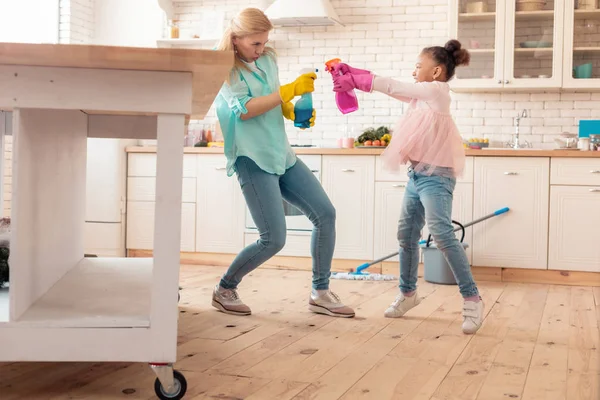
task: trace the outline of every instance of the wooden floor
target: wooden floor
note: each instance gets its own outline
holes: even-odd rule
[[[479,283],[486,305],[486,320],[477,335],[469,336],[461,334],[461,299],[456,286],[437,286],[420,281],[420,294],[428,296],[402,319],[383,319],[383,312],[398,291],[394,282],[345,281],[333,280],[331,288],[358,311],[355,319],[338,319],[312,314],[306,308],[311,275],[306,272],[259,269],[245,279],[239,293],[254,312],[250,317],[227,316],[210,308],[211,291],[224,268],[183,266],[179,329],[179,360],[175,367],[185,373],[188,383],[187,399],[267,400],[308,399],[490,400],[503,399],[546,400],[600,400],[600,363],[599,350],[600,288],[488,282]],[[0,399],[155,399],[153,387],[154,376],[146,364],[103,363],[0,363]]]

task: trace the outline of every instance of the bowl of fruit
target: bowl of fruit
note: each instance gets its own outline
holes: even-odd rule
[[[489,147],[489,139],[485,138],[470,138],[467,144],[468,148],[473,149],[480,149]]]
[[[366,130],[356,139],[355,144],[355,148],[384,148],[388,146],[391,140],[390,130],[384,126],[380,126],[378,129],[370,128]]]

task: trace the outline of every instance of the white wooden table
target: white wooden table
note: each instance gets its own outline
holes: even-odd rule
[[[182,398],[185,391],[185,378],[171,367],[176,362],[181,198],[184,125],[186,117],[204,117],[233,63],[233,53],[199,50],[135,48],[77,45],[18,44],[0,43],[0,110],[13,110],[13,183],[9,296],[0,306],[8,309],[8,320],[0,321],[0,361],[107,361],[149,362],[157,374],[157,395],[162,398]],[[157,139],[156,201],[153,258],[143,259],[115,258],[84,258],[84,239],[87,137]]]

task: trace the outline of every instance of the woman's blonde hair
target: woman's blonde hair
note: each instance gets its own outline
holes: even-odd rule
[[[233,39],[260,33],[268,32],[273,29],[273,25],[266,15],[260,9],[254,8],[246,8],[238,13],[230,22],[228,26],[225,30],[216,50],[223,51],[234,51]],[[236,53],[234,65],[231,72],[233,72],[237,69],[248,68]],[[275,52],[273,48],[266,46],[264,52],[267,55],[275,57]]]

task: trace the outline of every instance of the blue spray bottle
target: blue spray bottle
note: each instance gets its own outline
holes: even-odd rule
[[[295,118],[294,121],[294,126],[300,128],[304,128],[306,129],[310,128],[310,121],[309,121],[312,117],[313,104],[312,97],[312,93],[304,93],[300,98],[295,104],[294,109]],[[318,72],[318,69],[315,70],[307,68],[300,70],[300,75],[312,72]]]

